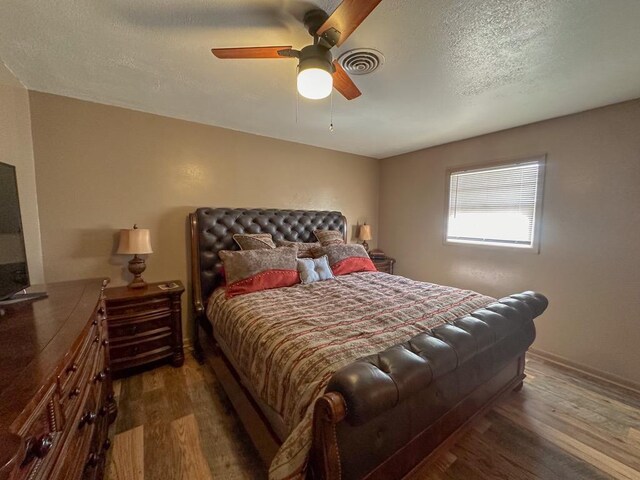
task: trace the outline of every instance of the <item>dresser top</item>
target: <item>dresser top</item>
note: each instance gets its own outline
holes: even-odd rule
[[[41,392],[50,377],[55,376],[57,368],[61,365],[64,358],[79,344],[82,331],[88,325],[99,300],[103,279],[92,279],[55,283],[31,287],[30,291],[47,291],[48,298],[2,306],[4,313],[0,318],[0,432],[7,428],[16,416],[16,408],[25,407],[27,403],[42,396],[45,392]]]

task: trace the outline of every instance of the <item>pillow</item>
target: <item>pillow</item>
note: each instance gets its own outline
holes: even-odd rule
[[[233,234],[233,240],[237,243],[241,250],[269,249],[276,248],[276,246],[273,241],[271,234],[265,233],[259,234]]]
[[[310,251],[314,248],[320,247],[322,245],[318,242],[307,243],[301,242],[296,242],[283,240],[276,241],[277,246],[298,246],[298,258],[314,258]]]
[[[313,250],[314,257],[318,257],[323,255],[327,255],[330,266],[334,275],[343,275],[356,272],[367,271],[378,271],[363,246],[359,244],[340,244],[338,245],[324,246]]]
[[[300,282],[297,267],[297,247],[281,247],[279,248],[236,251],[220,251],[219,254],[224,266],[226,281],[226,297],[230,298],[239,295],[268,289],[291,286]]]
[[[322,281],[334,278],[334,276],[330,267],[327,255],[316,258],[297,258],[297,266],[301,281],[304,285],[318,281]]]
[[[335,230],[314,230],[313,232],[317,239],[318,239],[322,246],[326,246],[340,244],[344,244],[344,238],[343,234],[339,231]]]

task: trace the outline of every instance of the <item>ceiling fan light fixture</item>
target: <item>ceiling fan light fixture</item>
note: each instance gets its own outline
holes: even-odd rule
[[[299,71],[297,78],[297,87],[299,94],[306,98],[314,100],[328,97],[331,93],[333,86],[333,79],[331,74],[326,70],[319,68],[308,68]]]
[[[334,68],[332,64],[332,56],[328,49],[317,45],[313,45],[303,48],[300,52],[300,60],[298,68],[297,83],[297,87],[299,94],[306,98],[315,100],[325,98],[329,96],[333,88],[333,76]]]

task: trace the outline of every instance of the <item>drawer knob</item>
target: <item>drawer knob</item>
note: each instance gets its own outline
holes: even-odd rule
[[[101,456],[100,455],[93,452],[91,452],[87,458],[86,467],[91,468],[93,468],[97,466],[100,461]]]
[[[106,338],[104,341],[103,339],[102,345],[106,347],[107,346],[109,345],[109,342]]]
[[[102,406],[104,407],[101,407],[100,412],[99,410],[100,415],[104,417],[105,416],[108,414],[108,408],[106,406]]]
[[[95,319],[92,321],[92,325],[95,326],[99,325],[98,324],[98,320],[96,319]]]
[[[103,449],[106,450],[110,449],[111,445],[111,443],[110,439],[107,438],[104,442],[103,445]]]
[[[107,377],[106,373],[103,371],[95,375],[94,380],[94,382],[98,383],[99,382],[103,382]]]
[[[80,395],[81,391],[80,388],[76,387],[69,393],[69,398],[71,399],[75,397]]]
[[[96,335],[93,340],[93,343],[99,343],[99,335]]]
[[[31,438],[27,441],[27,461],[29,461],[34,457],[40,458],[44,458],[48,454],[51,449],[53,445],[53,438],[51,434],[45,434],[37,439]]]
[[[85,424],[92,425],[96,420],[97,416],[95,412],[88,411],[80,418],[79,428],[82,428]]]
[[[77,363],[74,363],[68,367],[67,370],[68,373],[73,373],[77,371],[79,367]]]

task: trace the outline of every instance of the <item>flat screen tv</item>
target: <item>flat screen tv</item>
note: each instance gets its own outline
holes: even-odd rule
[[[4,163],[0,163],[0,300],[6,299],[18,292],[30,286],[29,277],[19,201],[15,167]]]

